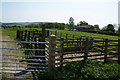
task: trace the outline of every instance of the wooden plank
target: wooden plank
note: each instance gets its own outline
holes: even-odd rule
[[[66,54],[75,54],[76,53],[77,54],[84,53],[84,51],[75,51],[73,52],[63,52],[64,56]]]
[[[108,55],[118,55],[118,52],[109,52]]]
[[[64,49],[75,48],[84,48],[84,46],[78,46],[76,47],[77,46],[72,47],[74,46],[70,47],[68,47],[64,46]]]
[[[118,40],[109,40],[109,42],[118,42]]]
[[[117,44],[113,45],[108,45],[110,48],[110,46],[114,46],[117,47],[119,45]]]
[[[116,48],[110,48],[112,49],[108,49],[108,51],[116,51],[118,49]]]
[[[101,47],[101,48],[106,46],[102,45],[95,45],[90,47],[93,47],[91,48],[97,47]]]
[[[88,55],[88,57],[99,56],[105,55],[103,54],[95,54],[93,55]]]
[[[91,60],[103,59],[104,59],[104,57],[101,57],[97,58],[92,58]]]
[[[84,58],[84,56],[78,56],[74,57],[66,57],[62,59],[69,59],[80,58]]]

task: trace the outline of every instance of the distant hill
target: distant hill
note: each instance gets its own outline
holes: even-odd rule
[[[26,25],[33,24],[46,23],[50,23],[48,22],[15,22],[11,23],[2,23],[2,25],[10,26],[15,25],[23,26],[24,27]],[[0,23],[1,23],[1,22],[0,21]]]

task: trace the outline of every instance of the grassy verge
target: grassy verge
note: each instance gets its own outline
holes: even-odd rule
[[[99,61],[85,60],[86,61],[82,60],[84,61],[76,61],[67,63],[66,65],[61,68],[56,69],[55,73],[54,71],[54,76],[46,73],[45,74],[41,74],[37,75],[42,79],[40,80],[113,80],[111,79],[115,80],[119,80],[120,78],[120,73],[119,75],[120,69],[120,64],[114,62],[104,63]]]
[[[2,36],[9,36],[13,39],[16,39],[16,31],[20,28],[8,28],[6,29],[1,29],[2,33]]]

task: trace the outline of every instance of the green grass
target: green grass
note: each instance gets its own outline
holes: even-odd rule
[[[50,29],[50,31],[54,31],[61,32],[65,33],[72,34],[79,36],[94,37],[97,38],[104,38],[112,40],[116,40],[116,39],[120,38],[120,37],[116,36],[113,36],[101,34],[92,33],[82,32],[73,31],[61,30],[56,30]]]
[[[5,29],[1,29],[2,33],[2,36],[9,36],[13,39],[16,39],[16,31],[19,29],[17,28],[9,28]]]
[[[114,40],[120,39],[120,36],[113,36],[101,34],[92,33],[82,32],[73,31],[63,30],[50,29],[46,29],[52,31],[57,31],[59,33],[65,33],[74,35],[79,36],[93,37],[96,38],[103,38],[107,39]],[[18,28],[10,28],[3,30],[2,28],[2,35],[6,35],[11,37],[15,39],[16,35],[16,30],[18,30],[18,29]],[[23,30],[41,30],[41,28],[20,28],[19,29]],[[59,35],[58,34],[58,36],[59,36]]]
[[[88,37],[101,38],[107,39],[114,40],[120,39],[120,37],[118,36],[113,36],[101,34],[94,33],[80,32],[74,31],[62,30],[48,29],[47,30],[53,31],[57,31],[58,33],[62,33],[60,32],[65,33],[66,33],[78,36],[84,36]],[[41,28],[22,28],[20,29],[27,30],[36,30],[34,29],[38,30],[41,30]]]

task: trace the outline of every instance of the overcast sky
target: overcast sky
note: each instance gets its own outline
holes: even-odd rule
[[[101,28],[105,26],[110,23],[113,24],[117,24],[118,22],[118,1],[120,0],[2,0],[0,4],[1,5],[0,8],[1,12],[0,16],[2,17],[0,20],[3,22],[32,22],[30,21],[35,22],[37,21],[42,22],[55,22],[68,23],[69,18],[71,17],[75,18],[74,19],[75,24],[76,24],[81,21],[85,21],[92,25],[93,25],[97,24],[100,25],[100,29]]]

